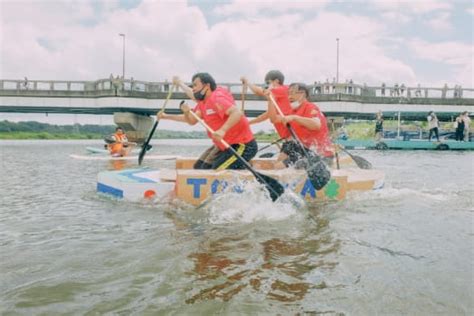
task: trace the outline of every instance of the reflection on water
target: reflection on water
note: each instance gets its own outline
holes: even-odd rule
[[[119,171],[127,168],[131,168],[133,166],[131,162],[126,160],[110,160],[109,163],[108,170],[112,170]]]
[[[283,302],[294,302],[303,300],[310,291],[322,289],[327,287],[324,281],[317,283],[309,282],[306,277],[312,270],[317,269],[327,271],[335,268],[338,263],[329,259],[331,254],[336,254],[339,248],[339,242],[331,237],[330,233],[326,231],[328,227],[328,221],[323,219],[317,219],[317,226],[302,226],[291,234],[297,233],[298,237],[286,236],[259,241],[262,237],[256,236],[251,232],[229,236],[225,235],[215,239],[209,236],[199,246],[199,251],[191,253],[188,257],[194,262],[194,267],[189,273],[194,279],[194,288],[191,292],[191,297],[187,299],[186,303],[191,304],[205,300],[220,299],[224,301],[229,300],[242,291],[251,296],[263,296],[268,299]],[[294,224],[302,225],[302,222]]]

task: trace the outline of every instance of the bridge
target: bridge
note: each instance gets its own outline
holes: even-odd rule
[[[128,130],[141,131],[135,136],[139,138],[146,134],[152,121],[148,116],[156,114],[172,86],[170,82],[148,82],[130,79],[101,79],[94,81],[70,81],[28,80],[0,80],[0,112],[33,113],[98,114],[113,114],[115,122]],[[385,86],[370,86],[351,83],[319,83],[309,84],[311,101],[316,103],[328,117],[343,117],[347,119],[374,119],[374,114],[380,110],[386,117],[398,117],[399,112],[403,120],[426,120],[427,113],[432,110],[436,112],[439,120],[450,121],[463,111],[474,112],[474,88],[451,87],[407,87],[403,85]],[[264,98],[256,96],[249,91],[243,96],[241,83],[219,83],[233,93],[237,106],[242,107],[242,96],[245,100],[244,111],[247,116],[254,117],[264,112],[266,108],[266,102]],[[166,111],[174,114],[180,113],[179,102],[188,97],[181,91],[175,91],[172,96]]]

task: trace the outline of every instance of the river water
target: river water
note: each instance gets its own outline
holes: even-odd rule
[[[156,201],[131,204],[97,195],[95,189],[97,172],[116,167],[105,161],[82,161],[69,158],[70,154],[84,154],[86,145],[99,146],[97,141],[1,141],[0,146],[0,314],[14,315],[61,314],[92,315],[104,314],[135,315],[207,315],[224,314],[293,315],[297,314],[352,315],[474,315],[474,206],[474,154],[469,152],[399,151],[354,151],[386,173],[386,184],[383,190],[351,195],[344,201],[309,207],[270,203],[254,192],[220,198],[201,210],[177,203],[167,204]],[[186,140],[156,141],[154,154],[197,155],[207,147],[207,141]],[[173,163],[148,161],[144,165],[158,167]],[[125,166],[135,166],[134,160]]]

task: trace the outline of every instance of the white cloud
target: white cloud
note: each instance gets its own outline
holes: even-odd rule
[[[92,2],[14,2],[2,3],[3,12],[2,16],[1,77],[5,79],[20,79],[27,75],[29,79],[62,80],[93,80],[108,77],[110,73],[122,74],[122,39],[117,33],[126,33],[126,76],[145,81],[161,81],[177,74],[187,81],[196,71],[208,71],[220,82],[237,82],[241,75],[246,75],[251,81],[262,82],[264,74],[270,69],[279,68],[285,73],[289,81],[311,82],[329,80],[336,76],[336,37],[340,38],[340,80],[352,79],[356,82],[371,84],[395,82],[418,83],[415,67],[390,54],[394,50],[386,47],[388,33],[393,25],[384,19],[326,11],[326,1],[282,2],[257,1],[253,2],[240,0],[229,4],[216,6],[216,11],[227,18],[210,25],[198,6],[190,6],[184,1],[145,1],[132,10],[120,9],[117,1],[101,2],[100,9]],[[430,52],[423,49],[422,45],[431,45],[414,41],[412,45],[417,54],[435,59],[439,52]],[[443,3],[431,2],[430,6],[413,5],[424,10],[446,7]],[[453,64],[457,66],[470,64],[465,57],[454,54],[463,60]],[[452,65],[454,61],[448,58],[438,58],[437,62]],[[248,11],[253,11],[252,17],[236,15]],[[458,49],[463,49],[473,47],[464,45]],[[391,11],[382,11],[389,15]],[[307,14],[314,11],[318,14]]]
[[[393,21],[399,24],[406,24],[412,21],[413,20],[412,16],[410,16],[404,13],[397,11],[386,11],[381,14],[382,19],[385,20]]]
[[[447,64],[458,66],[462,66],[472,62],[472,59],[474,55],[474,47],[471,45],[454,42],[448,42],[432,43],[419,39],[408,42],[409,48],[416,53],[418,58],[426,59],[437,62],[443,62]]]
[[[418,39],[407,42],[407,47],[416,54],[419,59],[431,61],[451,66],[453,70],[452,73],[445,74],[444,81],[440,78],[434,81],[438,83],[445,81],[459,83],[470,87],[474,86],[473,74],[474,52],[474,46],[471,44],[465,44],[457,42],[449,42],[431,43]]]
[[[443,0],[419,0],[415,1],[399,0],[372,0],[373,5],[383,11],[398,11],[404,13],[408,15],[413,14],[424,14],[439,10],[451,10],[453,6],[449,1]]]
[[[444,32],[449,32],[453,30],[453,26],[450,21],[451,17],[451,14],[446,12],[441,12],[443,13],[436,14],[435,16],[428,20],[424,22],[424,23],[430,27],[435,31]]]
[[[330,2],[329,0],[305,1],[271,0],[261,0],[257,1],[251,0],[235,0],[231,3],[219,6],[214,9],[214,12],[219,15],[226,16],[238,14],[243,14],[247,16],[261,15],[267,13],[286,13],[292,11],[299,11],[316,10],[324,7]]]

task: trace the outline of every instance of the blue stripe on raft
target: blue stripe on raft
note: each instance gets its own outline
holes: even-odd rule
[[[146,178],[142,178],[138,176],[139,173],[143,173],[151,171],[149,170],[141,170],[139,171],[135,170],[131,170],[129,171],[121,172],[120,175],[136,181],[136,182],[143,183],[155,183],[157,182]]]
[[[103,193],[111,195],[118,198],[123,198],[123,191],[104,184],[98,182],[97,185],[97,191]]]

